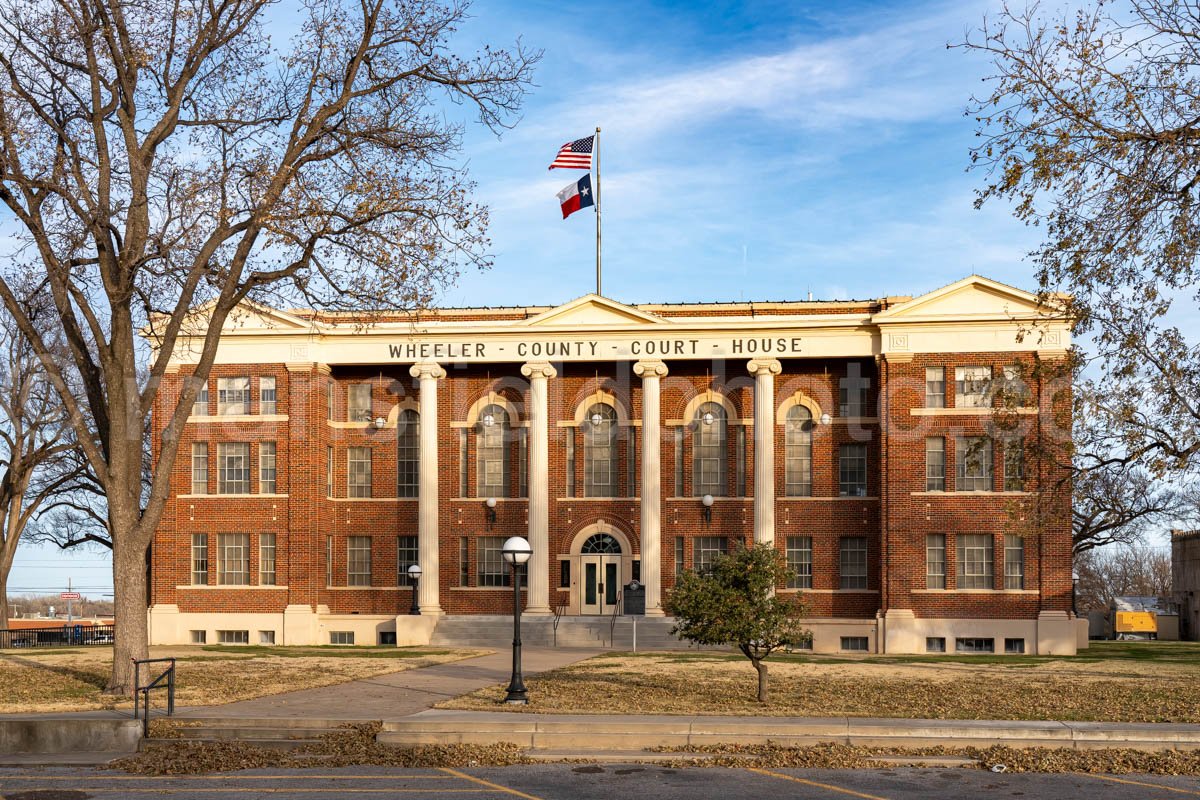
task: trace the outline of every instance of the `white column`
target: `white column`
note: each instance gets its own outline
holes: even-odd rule
[[[419,471],[418,526],[419,548],[418,559],[422,574],[419,584],[418,604],[422,614],[438,615],[443,613],[440,606],[439,565],[439,488],[437,398],[437,382],[447,374],[438,363],[425,362],[412,365],[409,373],[419,380]]]
[[[642,443],[640,525],[642,580],[646,589],[646,616],[662,616],[661,567],[661,484],[660,381],[667,373],[667,366],[661,361],[640,361],[633,365],[634,373],[642,378]]]
[[[755,479],[754,484],[754,542],[775,544],[775,492],[774,469],[775,452],[774,443],[775,419],[774,376],[781,373],[781,363],[775,359],[755,359],[748,362],[747,369],[755,377],[754,408]]]
[[[528,452],[528,539],[533,552],[528,566],[528,591],[525,614],[549,614],[549,506],[548,473],[548,393],[547,380],[558,374],[549,362],[529,362],[522,366],[521,373],[530,379],[529,441]]]

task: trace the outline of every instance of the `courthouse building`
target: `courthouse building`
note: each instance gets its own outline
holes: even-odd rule
[[[817,651],[1074,653],[1068,497],[1039,490],[1061,477],[1033,441],[1069,426],[1069,385],[1048,381],[1040,365],[1065,358],[1070,325],[1041,312],[1033,295],[975,275],[922,296],[872,300],[628,305],[593,294],[556,307],[443,308],[379,318],[364,326],[353,318],[311,311],[250,308],[227,324],[210,377],[189,418],[171,481],[171,496],[153,547],[150,622],[152,643],[362,644],[426,642],[439,618],[511,612],[512,590],[499,546],[510,535],[526,535],[533,548],[523,595],[527,614],[571,617],[619,613],[623,587],[635,579],[645,586],[646,615],[659,616],[676,577],[743,543],[772,542],[795,573],[778,591],[802,595]],[[171,362],[155,422],[158,430],[193,367],[195,347],[184,338]],[[991,405],[998,385],[1019,399],[1001,427]],[[421,565],[416,617],[407,569]]]

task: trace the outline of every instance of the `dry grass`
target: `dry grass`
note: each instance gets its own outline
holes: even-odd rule
[[[291,691],[324,686],[468,658],[488,651],[452,650],[426,648],[279,648],[151,647],[151,658],[177,657],[177,705],[216,705]],[[104,647],[53,651],[0,651],[0,713],[29,713],[111,709],[131,705],[131,699],[108,697],[101,693],[111,671],[112,648]],[[155,697],[156,705],[166,701],[164,697]]]
[[[1100,645],[1074,659],[1025,657],[981,659],[967,657],[847,658],[806,656],[786,657],[770,662],[771,701],[764,706],[755,701],[755,673],[745,658],[719,653],[660,654],[604,656],[527,679],[531,701],[528,707],[498,705],[504,687],[490,687],[438,705],[442,708],[523,711],[538,713],[629,713],[636,702],[636,713],[799,716],[873,716],[910,718],[1170,722],[1200,723],[1200,646],[1183,643]]]

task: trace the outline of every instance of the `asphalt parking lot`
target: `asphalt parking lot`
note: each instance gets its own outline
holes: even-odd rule
[[[7,800],[86,800],[90,798],[235,798],[247,800],[288,797],[356,799],[393,797],[408,800],[512,800],[605,800],[629,798],[640,800],[696,800],[700,798],[789,798],[883,800],[938,800],[971,797],[1042,799],[1137,800],[1200,798],[1200,779],[1159,776],[1115,776],[1004,774],[962,769],[827,770],[686,768],[678,769],[647,765],[588,765],[552,764],[516,767],[412,770],[372,767],[319,770],[257,770],[217,775],[165,777],[146,777],[101,770],[59,769],[0,770],[0,796]]]

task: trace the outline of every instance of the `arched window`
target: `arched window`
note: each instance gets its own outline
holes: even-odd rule
[[[586,540],[581,549],[581,553],[585,555],[594,554],[621,554],[622,550],[621,546],[618,540],[610,534],[604,533],[598,533],[591,536]]]
[[[588,408],[583,425],[584,447],[584,497],[614,497],[618,495],[617,478],[617,415],[614,407],[605,403],[595,403]]]
[[[726,467],[727,459],[727,413],[719,403],[708,402],[700,405],[697,410],[693,425],[693,494],[697,496],[709,495],[720,496],[727,495]]]
[[[419,496],[419,413],[411,409],[401,410],[397,418],[397,497],[414,498]]]
[[[479,497],[507,497],[509,488],[508,446],[510,425],[508,415],[502,405],[490,404],[484,408],[480,414],[477,426],[477,484]]]
[[[787,412],[785,423],[785,496],[812,496],[812,436],[813,422],[811,412],[804,406],[796,405]]]

